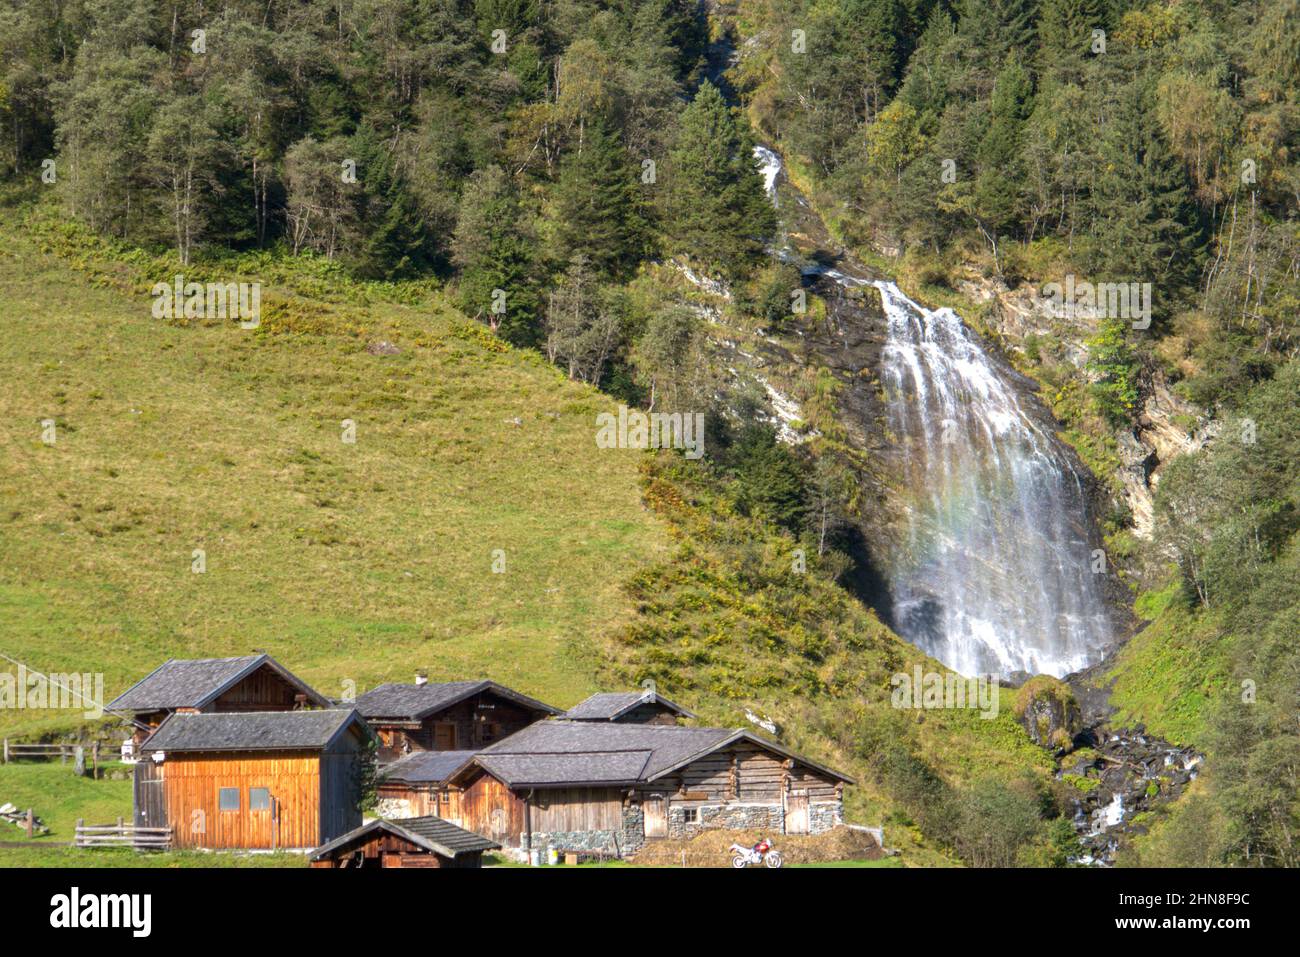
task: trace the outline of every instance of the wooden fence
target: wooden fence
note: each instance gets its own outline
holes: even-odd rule
[[[121,817],[115,825],[85,825],[82,819],[77,819],[75,833],[75,846],[79,848],[112,847],[131,847],[137,849],[149,849],[166,850],[172,846],[172,829],[168,827],[143,827],[125,823]]]
[[[61,743],[46,744],[14,742],[5,738],[0,753],[4,764],[21,759],[50,760],[57,758],[63,763],[76,758],[79,750],[91,769],[97,773],[100,761],[100,743],[95,742],[88,746],[84,745]]]

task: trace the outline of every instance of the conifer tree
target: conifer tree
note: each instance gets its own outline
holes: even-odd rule
[[[638,185],[620,143],[604,122],[596,121],[587,125],[582,144],[566,160],[562,167],[556,189],[556,237],[561,261],[568,263],[581,256],[596,273],[608,276],[622,275],[634,265],[644,250],[644,220],[639,211]]]
[[[687,254],[710,268],[734,276],[742,274],[762,255],[766,241],[775,230],[776,217],[758,173],[747,129],[734,117],[717,88],[706,81],[681,118],[676,146],[671,154],[672,176],[668,233],[673,251]]]

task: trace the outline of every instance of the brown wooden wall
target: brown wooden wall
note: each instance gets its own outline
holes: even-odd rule
[[[646,794],[678,795],[678,800],[689,794],[692,800],[712,802],[733,801],[748,803],[780,803],[783,793],[806,793],[812,802],[835,801],[839,796],[837,780],[814,769],[789,761],[750,742],[741,741],[724,750],[707,755],[674,773],[637,789]]]
[[[321,755],[314,752],[289,752],[255,756],[246,752],[227,754],[168,754],[163,766],[168,821],[173,828],[176,847],[269,849],[273,848],[312,848],[360,824],[360,814],[355,814],[355,822],[327,837],[322,831]],[[250,811],[248,788],[267,787],[278,805],[278,827],[272,811]],[[218,810],[218,788],[239,787],[242,806],[238,812]],[[327,807],[325,817],[332,817]]]
[[[295,706],[298,690],[284,679],[269,665],[264,665],[225,692],[202,710],[209,712],[291,711]]]
[[[532,831],[549,833],[598,830],[617,830],[621,827],[622,801],[620,790],[612,788],[562,788],[540,790],[535,793],[531,813]]]
[[[379,734],[381,744],[379,755],[381,761],[395,758],[410,751],[469,750],[483,747],[518,731],[545,716],[518,706],[489,692],[485,692],[467,699],[424,719],[418,729],[389,725],[378,719],[370,722]]]
[[[525,829],[525,808],[524,801],[503,784],[490,776],[483,774],[460,794],[460,817],[459,826],[507,846],[516,847],[520,846],[520,835]]]

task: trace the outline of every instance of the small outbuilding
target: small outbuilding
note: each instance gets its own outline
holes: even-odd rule
[[[499,844],[437,817],[425,816],[394,820],[374,819],[318,848],[310,857],[311,866],[316,868],[481,868],[483,851],[500,849]]]

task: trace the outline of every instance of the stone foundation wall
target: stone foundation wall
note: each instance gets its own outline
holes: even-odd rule
[[[827,832],[844,823],[843,808],[842,802],[837,801],[830,803],[812,803],[809,807],[809,825],[811,834],[819,834]]]
[[[396,819],[414,817],[410,799],[388,798],[382,798],[377,801],[374,810],[375,816],[386,819]]]
[[[697,813],[697,821],[688,823],[684,818],[687,807],[669,805],[668,836],[673,839],[689,839],[708,829],[758,830],[778,835],[784,831],[784,810],[780,804],[757,804],[730,803],[715,805],[696,805],[692,807]]]

